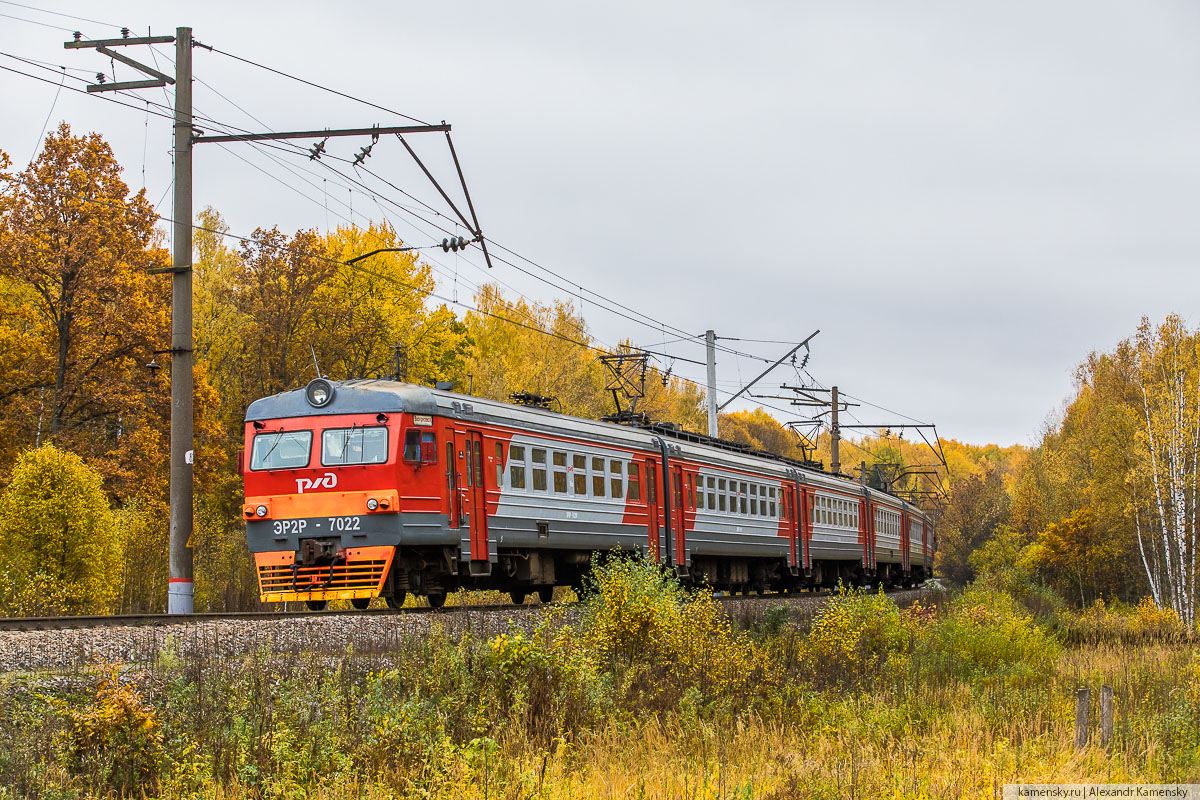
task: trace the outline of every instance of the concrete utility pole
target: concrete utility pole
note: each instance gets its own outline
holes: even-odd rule
[[[836,385],[831,387],[831,472],[836,475],[840,473],[840,464],[839,449],[840,437],[839,414],[839,401],[838,388]]]
[[[77,31],[73,41],[64,43],[66,49],[91,49],[147,74],[151,79],[106,83],[102,74],[98,74],[99,83],[87,86],[88,93],[175,86],[174,133],[174,198],[172,267],[148,270],[151,274],[172,273],[172,344],[170,460],[170,493],[168,613],[189,614],[194,610],[193,572],[194,430],[192,252],[192,148],[199,143],[246,142],[308,138],[322,140],[310,150],[310,159],[320,158],[326,140],[334,137],[371,136],[372,144],[363,148],[354,160],[355,165],[364,162],[381,135],[395,135],[473,237],[470,241],[460,237],[443,239],[441,246],[448,253],[478,242],[489,269],[492,263],[452,140],[450,124],[419,125],[281,132],[246,133],[204,136],[193,128],[192,87],[192,46],[208,47],[193,40],[191,27],[178,27],[175,36],[132,37],[126,27],[120,39],[84,41]],[[464,215],[403,137],[404,133],[444,132],[471,219]],[[175,79],[110,48],[134,45],[172,44],[176,45],[176,74]],[[379,249],[350,260],[349,265],[381,252],[402,252],[417,249],[412,247]]]
[[[176,64],[174,138],[174,182],[172,298],[170,476],[170,497],[168,614],[191,614],[194,608],[193,555],[191,539],[193,529],[194,469],[192,238],[192,32],[190,27],[178,27],[176,34]]]
[[[192,173],[191,150],[193,134],[192,91],[192,32],[190,27],[178,27],[175,36],[130,37],[128,28],[122,30],[122,38],[85,41],[77,31],[73,41],[64,43],[65,49],[94,49],[101,54],[136,69],[150,78],[145,80],[106,83],[102,74],[97,75],[100,82],[86,87],[90,93],[175,86],[174,133],[174,194],[172,267],[149,270],[154,274],[168,272],[172,274],[171,406],[169,471],[170,493],[168,614],[187,614],[193,611],[193,564],[191,540],[193,525],[193,428],[192,233]],[[176,44],[176,74],[173,78],[112,49],[134,45],[172,44]]]
[[[708,419],[708,436],[718,438],[718,416],[716,383],[715,332],[711,329],[706,331],[707,365],[707,397]]]

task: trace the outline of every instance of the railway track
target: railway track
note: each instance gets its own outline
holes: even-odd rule
[[[555,624],[568,624],[581,610],[576,602],[550,605],[535,604],[459,605],[435,609],[426,607],[312,612],[307,610],[170,615],[157,614],[0,619],[0,675],[96,669],[98,665],[152,664],[165,652],[177,657],[223,660],[266,652],[286,658],[338,658],[350,649],[359,654],[388,654],[412,646],[431,634],[456,639],[466,635],[487,638],[516,629],[531,632],[545,621],[544,611],[561,609]],[[792,621],[802,626],[813,621],[829,598],[829,592],[716,597],[735,626],[750,627],[762,621],[774,606],[785,606]],[[928,591],[910,590],[892,594],[901,607],[931,596]]]
[[[467,612],[527,612],[544,608],[543,603],[520,605],[504,604],[455,605],[436,608],[419,606],[399,609],[333,610],[312,611],[308,610],[225,612],[203,612],[186,615],[173,615],[161,613],[0,618],[0,631],[39,631],[113,627],[159,627],[194,624],[208,622],[257,622],[304,618],[361,618],[418,615],[450,615]],[[790,594],[738,595],[718,595],[713,598],[725,605],[733,604],[784,603],[801,599],[827,598],[832,592],[821,591]],[[899,590],[887,594],[901,594],[917,590]],[[552,604],[560,607],[573,604]]]

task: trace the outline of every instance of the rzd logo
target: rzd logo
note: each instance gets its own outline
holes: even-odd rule
[[[296,478],[297,493],[303,493],[307,490],[324,488],[329,489],[335,488],[337,484],[337,474],[326,472],[323,477],[313,478]]]

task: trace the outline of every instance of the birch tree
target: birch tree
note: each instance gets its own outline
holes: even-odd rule
[[[1197,336],[1188,332],[1181,318],[1172,315],[1156,328],[1144,318],[1137,334],[1135,348],[1135,381],[1140,394],[1141,427],[1138,438],[1141,463],[1130,479],[1134,495],[1132,508],[1140,555],[1155,603],[1171,608],[1188,624],[1195,619],[1197,526],[1197,471],[1200,466],[1200,363]]]

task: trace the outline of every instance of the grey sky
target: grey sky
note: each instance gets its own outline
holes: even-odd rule
[[[26,3],[162,34],[189,23],[200,41],[431,121],[449,121],[487,235],[582,285],[687,331],[763,339],[797,339],[820,327],[809,369],[821,382],[940,426],[941,434],[974,442],[1030,443],[1046,416],[1068,396],[1075,363],[1133,333],[1141,315],[1197,317],[1200,193],[1197,10],[1189,3],[608,3],[582,7],[561,3],[423,3],[169,4],[119,1],[107,4]],[[276,224],[288,231],[331,223],[388,215],[410,243],[427,244],[436,235],[398,210],[342,188],[303,159],[272,151],[294,174],[249,145],[208,146],[197,154],[195,204],[216,206],[237,234]],[[395,118],[198,49],[195,75],[276,130],[367,125]],[[50,119],[109,136],[132,184],[158,200],[168,187],[170,127],[165,120],[64,90]],[[33,153],[56,88],[0,71],[0,147],[22,166]],[[0,51],[93,71],[109,68],[95,51],[64,52],[65,32],[0,17]],[[373,171],[432,200],[397,141],[383,139],[367,163]],[[589,302],[583,309],[597,336],[607,344],[627,335],[646,345],[676,338],[602,312]],[[474,266],[437,251],[442,290],[466,300],[483,276]],[[201,113],[245,129],[261,127],[200,84],[195,99]],[[105,37],[113,30],[0,2],[0,12]],[[562,294],[499,264],[492,276],[543,302]],[[723,356],[718,373],[724,387],[757,373],[759,364]],[[428,139],[420,151],[448,180],[453,175],[440,140]],[[742,342],[735,346],[771,357],[786,347]],[[674,354],[702,360],[703,345],[673,344]],[[676,372],[702,381],[704,368],[678,362]],[[342,140],[329,150],[350,157],[362,143]],[[867,423],[891,417],[863,408]],[[1,57],[2,65],[50,75]],[[795,376],[782,369],[768,387]],[[161,90],[140,95],[165,103]]]

